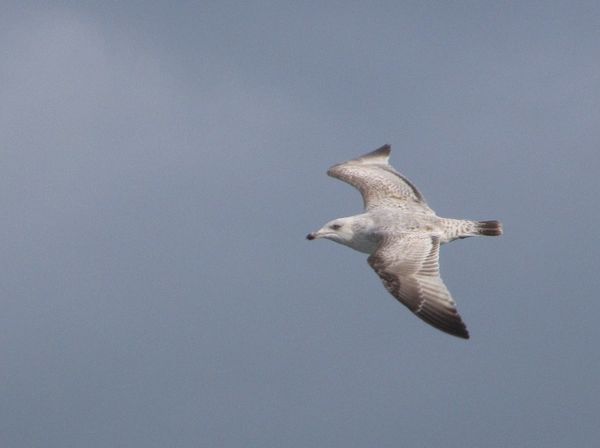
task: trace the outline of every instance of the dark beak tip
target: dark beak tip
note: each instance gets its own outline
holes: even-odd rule
[[[315,236],[311,233],[309,233],[306,237],[306,239],[310,240],[314,240],[315,238]]]

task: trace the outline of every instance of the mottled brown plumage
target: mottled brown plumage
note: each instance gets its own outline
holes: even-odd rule
[[[328,223],[321,229],[308,235],[308,239],[326,238],[368,254],[368,263],[381,278],[387,290],[399,301],[425,322],[447,333],[466,339],[469,335],[454,302],[439,273],[439,245],[461,238],[479,235],[496,236],[502,234],[501,224],[497,221],[476,221],[441,218],[427,205],[423,196],[409,180],[394,170],[389,164],[390,146],[386,145],[357,159],[335,165],[328,170],[328,174],[358,188],[363,198],[365,212],[359,215],[337,219]]]

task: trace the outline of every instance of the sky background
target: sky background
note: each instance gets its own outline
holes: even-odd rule
[[[8,2],[0,7],[0,266],[0,444],[5,448],[128,447],[595,447],[600,437],[599,267],[600,115],[600,4],[596,2],[189,2]],[[327,241],[307,242],[304,236],[332,218],[360,213],[362,202],[357,191],[325,175],[328,166],[357,156],[390,142],[393,165],[415,183],[441,217],[502,220],[506,233],[500,238],[472,238],[442,247],[441,272],[472,335],[469,342],[448,336],[421,322],[387,293],[361,254]]]

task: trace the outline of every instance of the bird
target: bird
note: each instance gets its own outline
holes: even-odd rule
[[[338,179],[358,189],[363,198],[364,210],[361,214],[335,219],[325,224],[322,228],[307,235],[307,240],[327,239],[369,255],[367,261],[371,268],[378,274],[389,293],[422,320],[445,333],[469,340],[469,332],[458,311],[455,302],[440,276],[439,261],[440,246],[456,240],[474,236],[500,236],[503,232],[502,224],[496,220],[477,221],[439,217],[428,205],[424,197],[411,181],[394,169],[389,162],[392,147],[387,144],[357,158],[333,166],[327,171],[327,175]]]

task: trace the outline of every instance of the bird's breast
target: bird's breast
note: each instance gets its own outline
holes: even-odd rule
[[[379,238],[377,238],[376,234],[369,232],[359,232],[354,234],[352,240],[348,241],[347,245],[353,249],[363,253],[372,254],[377,248],[379,244]]]

